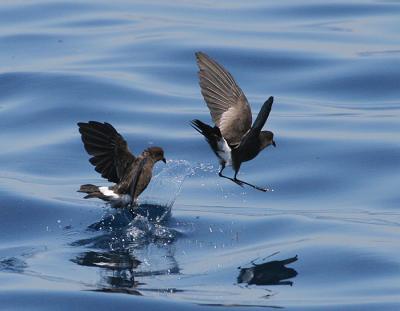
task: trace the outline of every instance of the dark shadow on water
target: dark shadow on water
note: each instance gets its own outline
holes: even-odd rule
[[[70,260],[80,266],[95,267],[103,269],[108,272],[106,274],[102,273],[102,280],[99,282],[108,286],[102,288],[105,290],[111,291],[123,288],[124,290],[135,288],[140,284],[135,279],[134,270],[142,263],[127,251],[119,251],[100,252],[90,251],[79,254],[76,258]],[[138,292],[135,289],[134,292]]]
[[[79,256],[72,260],[74,262],[78,264],[83,266],[104,268],[117,271],[122,270],[127,270],[132,271],[140,265],[141,261],[137,260],[135,257],[131,256],[125,252],[118,251],[102,252],[89,251],[79,255]]]
[[[19,258],[15,257],[10,257],[12,258],[6,258],[2,260],[0,260],[0,271],[16,273],[23,273],[28,266],[26,262]]]
[[[180,269],[175,259],[172,256],[169,261],[170,267],[162,269],[150,270],[138,270],[142,262],[134,257],[129,250],[121,250],[117,251],[102,252],[90,251],[79,254],[76,258],[70,260],[80,266],[96,267],[100,268],[100,280],[98,283],[98,288],[93,290],[110,293],[123,293],[135,295],[140,295],[139,286],[147,284],[137,280],[137,278],[144,277],[176,274],[180,274]],[[158,291],[156,292],[166,291],[170,292],[171,289],[148,289],[141,289],[141,291]]]
[[[239,267],[240,271],[239,275],[237,278],[237,283],[246,283],[249,285],[293,285],[293,281],[286,281],[289,279],[296,277],[298,273],[295,269],[286,267],[285,266],[298,260],[297,254],[295,257],[289,258],[284,260],[280,260],[265,262],[260,264],[256,264],[252,261],[253,266],[248,268],[243,268]]]

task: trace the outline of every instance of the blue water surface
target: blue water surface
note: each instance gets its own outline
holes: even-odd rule
[[[0,216],[0,310],[107,310],[114,309],[156,310],[248,310],[251,306],[305,310],[400,310],[400,173],[400,2],[387,0],[321,1],[211,1],[207,0],[137,1],[120,0],[78,1],[19,0],[0,3]],[[217,160],[203,139],[188,123],[195,117],[210,123],[210,116],[199,90],[195,51],[205,52],[229,69],[245,93],[256,115],[265,100],[273,94],[275,100],[266,128],[274,132],[277,148],[267,148],[254,160],[241,165],[240,178],[271,189],[264,193],[219,178]],[[135,155],[152,144],[162,146],[169,162],[156,164],[154,179],[142,197],[142,215],[132,221],[129,214],[112,210],[100,201],[83,199],[76,191],[84,183],[107,184],[94,170],[82,145],[76,123],[89,120],[108,121],[123,134]]]

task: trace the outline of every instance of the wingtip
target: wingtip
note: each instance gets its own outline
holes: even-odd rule
[[[210,57],[205,53],[201,51],[197,51],[196,53],[195,51],[195,55],[198,62],[204,61],[206,59],[210,59]]]
[[[101,124],[100,122],[96,121],[89,120],[91,121],[83,122],[78,122],[77,124],[79,127],[91,125],[96,124]]]
[[[99,125],[101,126],[105,124],[98,121],[96,121],[90,120],[92,121],[88,121],[88,125],[96,125],[94,126]]]
[[[198,58],[202,56],[203,54],[204,56],[204,53],[200,51],[199,51],[195,52],[196,59],[197,58]]]
[[[274,100],[274,97],[272,96],[270,96],[265,102],[264,104],[267,104],[272,105]]]

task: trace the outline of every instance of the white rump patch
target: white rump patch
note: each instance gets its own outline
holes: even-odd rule
[[[131,204],[132,199],[130,195],[128,194],[126,194],[120,195],[116,193],[108,187],[99,187],[99,191],[105,195],[106,196],[110,198],[111,202],[110,202],[113,207],[120,206],[126,206],[130,204]]]
[[[221,159],[223,159],[226,163],[227,166],[232,165],[231,149],[224,138],[222,136],[222,138],[218,140],[217,145],[218,143],[218,149],[217,153]]]
[[[102,186],[104,187],[99,187],[99,191],[105,195],[105,196],[110,197],[113,199],[118,199],[120,196],[117,194],[113,192],[115,191],[110,190],[109,187],[106,187]]]

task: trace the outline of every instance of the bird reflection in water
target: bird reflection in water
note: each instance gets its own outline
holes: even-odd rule
[[[89,251],[79,254],[76,259],[71,260],[79,265],[91,267],[98,267],[112,272],[112,275],[107,275],[105,278],[106,283],[113,287],[127,287],[132,288],[138,285],[134,278],[134,270],[142,263],[127,252],[116,251],[102,252]]]
[[[134,257],[129,250],[124,251],[121,250],[117,251],[102,252],[90,251],[82,253],[72,260],[75,263],[79,265],[91,267],[97,267],[101,269],[100,273],[101,277],[98,288],[94,291],[125,293],[136,295],[142,295],[137,288],[141,285],[145,285],[145,283],[139,282],[137,278],[159,275],[179,274],[180,270],[177,263],[173,257],[169,258],[170,268],[146,271],[139,269],[142,262]],[[154,290],[159,291],[159,289]]]
[[[180,269],[174,257],[174,249],[172,245],[177,235],[174,230],[166,226],[169,218],[164,216],[169,214],[169,210],[160,207],[152,209],[151,206],[146,205],[146,217],[139,214],[133,220],[125,209],[120,212],[105,215],[102,220],[93,224],[88,227],[88,232],[101,232],[101,234],[90,238],[78,240],[72,243],[71,246],[90,248],[90,250],[81,253],[71,260],[78,265],[99,268],[100,278],[97,288],[93,290],[112,293],[125,293],[135,295],[141,295],[137,288],[147,284],[136,280],[157,275],[163,275],[180,274]],[[157,250],[161,252],[159,258],[166,258],[162,262],[148,263],[142,265],[142,261],[149,261],[146,256],[142,258],[144,249],[153,244],[158,245]],[[142,288],[139,291],[160,291],[160,289]]]
[[[252,261],[252,267],[247,268],[243,268],[239,267],[240,271],[239,275],[237,278],[237,283],[246,283],[249,285],[293,285],[293,281],[286,281],[289,279],[296,277],[298,273],[295,269],[286,267],[285,266],[298,260],[297,254],[295,257],[290,258],[283,260],[279,260],[266,262],[259,264],[257,264]]]

